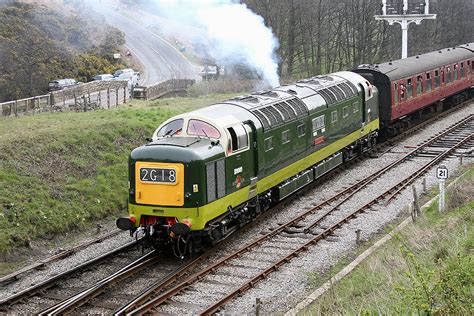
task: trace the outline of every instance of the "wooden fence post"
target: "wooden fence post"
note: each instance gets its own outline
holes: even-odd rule
[[[15,104],[15,109],[14,113],[15,111],[15,116],[18,116],[18,111],[17,113],[18,109],[18,102],[16,99]]]
[[[415,216],[420,216],[420,208],[419,206],[417,194],[415,185],[412,185],[413,194],[413,198],[414,210]]]
[[[117,87],[115,91],[116,93],[116,98],[115,102],[116,100],[115,104],[116,102],[115,106],[118,107],[119,102],[118,97],[119,99],[119,90]]]
[[[111,87],[107,88],[107,106],[109,110],[110,108],[110,88]]]
[[[123,94],[124,98],[124,102],[123,102],[125,105],[127,98],[126,96],[127,92],[127,87],[124,87]],[[133,91],[133,86],[132,89]]]

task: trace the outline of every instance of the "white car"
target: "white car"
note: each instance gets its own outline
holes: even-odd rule
[[[127,69],[122,69],[115,71],[114,76],[116,78],[122,75],[136,75],[139,80],[140,77],[140,73],[133,70],[134,69],[129,68]]]
[[[133,87],[138,85],[138,81],[139,79],[137,75],[135,74],[122,74],[118,76],[113,78],[113,80],[124,80],[128,81],[127,86],[130,91]]]
[[[113,75],[109,74],[102,74],[94,76],[93,80],[96,81],[107,80],[111,80],[115,77]]]

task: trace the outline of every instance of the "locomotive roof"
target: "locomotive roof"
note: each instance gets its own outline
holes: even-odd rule
[[[419,55],[379,64],[361,65],[357,69],[367,69],[385,74],[391,81],[417,74],[421,73],[428,70],[433,69],[442,65],[447,65],[463,59],[474,57],[474,43],[470,43],[462,45],[456,47],[443,49],[438,51]]]

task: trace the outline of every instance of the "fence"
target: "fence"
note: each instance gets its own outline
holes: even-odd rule
[[[116,81],[95,81],[49,93],[49,94],[30,98],[0,103],[0,112],[1,116],[16,116],[24,114],[34,114],[40,112],[44,112],[67,111],[71,110],[76,111],[86,111],[101,108],[111,108],[127,102],[131,98],[127,81]]]
[[[85,111],[103,108],[109,109],[125,103],[131,98],[128,81],[119,80],[113,81],[95,81],[52,92],[50,94],[19,100],[0,103],[0,115],[10,117],[25,114],[32,114],[42,112],[71,111]],[[133,97],[141,99],[150,100],[158,98],[174,93],[184,91],[196,81],[188,79],[172,79],[150,86],[138,86],[133,88]]]
[[[195,80],[189,79],[170,79],[151,86],[138,86],[134,88],[133,93],[133,97],[139,99],[147,100],[151,100],[166,96],[170,94],[173,94],[185,91],[189,87],[195,83]]]

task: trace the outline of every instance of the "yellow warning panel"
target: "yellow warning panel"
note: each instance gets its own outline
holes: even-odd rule
[[[165,206],[184,206],[184,164],[174,163],[136,162],[135,166],[136,202],[141,204],[145,204]]]

